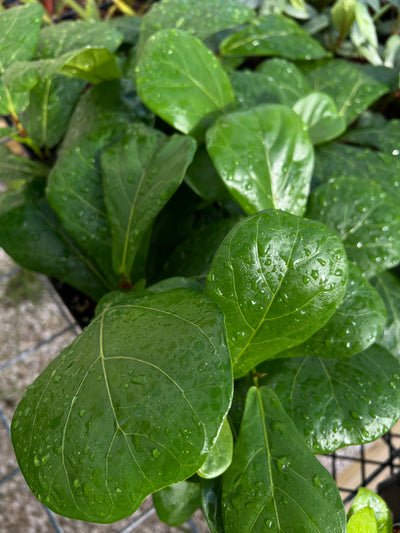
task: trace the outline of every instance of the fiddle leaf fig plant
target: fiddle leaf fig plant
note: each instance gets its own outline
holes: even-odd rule
[[[8,122],[0,130],[4,142],[0,146],[0,244],[20,265],[58,279],[89,296],[97,306],[92,322],[32,383],[16,409],[11,428],[13,444],[22,473],[34,494],[49,508],[65,517],[97,523],[110,523],[131,515],[150,494],[161,521],[179,527],[200,506],[212,533],[284,531],[345,533],[347,527],[345,511],[334,479],[315,457],[351,444],[365,444],[385,434],[400,417],[400,285],[397,268],[400,263],[400,173],[398,157],[398,72],[395,67],[373,66],[343,58],[342,47],[330,47],[315,29],[324,19],[318,9],[300,1],[282,2],[282,9],[269,12],[267,2],[252,8],[240,1],[161,0],[142,17],[125,16],[104,20],[64,21],[46,27],[41,5],[35,2],[0,12],[0,111]],[[332,26],[345,40],[356,24],[364,35],[370,22],[368,6],[342,0],[332,7]],[[368,503],[355,508],[348,528],[381,527],[383,513]],[[7,144],[10,138],[27,146],[26,158],[15,154]],[[365,46],[376,47],[373,35]],[[314,30],[309,19],[314,11]]]

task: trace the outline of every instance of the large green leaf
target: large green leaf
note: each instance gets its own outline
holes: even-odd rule
[[[230,404],[232,392],[232,371],[227,348],[224,341],[223,318],[214,304],[199,292],[179,289],[134,300],[129,304],[106,308],[61,355],[52,362],[29,389],[17,408],[12,425],[12,437],[20,467],[32,490],[49,508],[67,517],[93,522],[110,523],[129,515],[136,510],[147,495],[191,476],[200,467],[213,444]]]
[[[193,157],[196,147],[195,140],[188,136],[176,135],[169,138],[158,131],[144,126],[139,126],[131,129],[127,135],[107,149],[101,156],[105,200],[113,236],[113,266],[116,273],[123,275],[128,281],[135,256],[145,234],[157,215],[182,182],[185,172]]]
[[[374,492],[364,487],[359,487],[356,497],[353,501],[349,511],[349,518],[358,511],[366,507],[372,509],[377,523],[377,529],[378,533],[393,533],[391,511],[383,498]]]
[[[117,285],[119,279],[113,271],[111,258],[112,244],[111,230],[109,225],[104,198],[101,173],[97,159],[101,150],[108,144],[123,134],[117,124],[115,129],[111,128],[95,131],[83,138],[71,148],[63,152],[59,157],[50,174],[48,183],[47,196],[51,205],[59,217],[63,226],[68,232],[87,253],[94,258],[98,266],[113,286]],[[115,130],[119,130],[119,135]]]
[[[343,139],[351,143],[363,146],[367,146],[395,156],[400,154],[400,119],[393,119],[379,124],[372,124],[364,126],[358,124],[355,129],[347,131]]]
[[[366,443],[377,439],[389,430],[400,417],[400,363],[385,349],[376,344],[364,351],[347,359],[335,360],[307,356],[299,359],[282,359],[265,363],[260,369],[268,375],[261,381],[273,388],[280,399],[284,408],[292,418],[312,450],[316,453],[328,453],[344,446]]]
[[[229,78],[239,107],[246,109],[266,103],[280,103],[281,99],[278,95],[274,94],[274,89],[269,93],[269,87],[267,83],[266,77],[262,74],[252,70],[238,70],[230,73]]]
[[[153,494],[153,501],[158,517],[165,523],[171,526],[179,526],[188,520],[195,511],[200,507],[201,499],[201,491],[199,483],[184,481],[178,483],[165,488],[160,491]]]
[[[370,281],[380,294],[386,306],[387,314],[387,319],[383,333],[377,340],[377,344],[381,345],[391,352],[400,361],[400,282],[398,278],[389,273],[385,272]]]
[[[38,59],[55,58],[72,51],[86,47],[103,47],[107,49],[112,53],[116,51],[123,39],[123,34],[109,22],[92,20],[65,21],[54,25],[46,26],[41,32],[35,56]]]
[[[346,292],[342,301],[334,314],[324,326],[302,344],[295,347],[281,354],[280,357],[296,357],[306,355],[328,358],[338,358],[347,357],[362,351],[375,342],[384,329],[386,321],[386,310],[385,305],[377,292],[365,279],[356,267],[350,265]]]
[[[368,66],[337,59],[334,59],[302,64],[300,68],[307,79],[313,91],[327,93],[334,101],[337,107],[339,116],[343,117],[347,124],[351,123],[366,109],[371,105],[381,96],[389,91],[389,86],[382,82],[377,80],[372,74]]]
[[[0,245],[21,265],[28,269],[38,271],[47,275],[56,277],[66,282],[97,300],[111,288],[98,269],[82,252],[79,248],[63,229],[54,213],[43,196],[44,180],[40,179],[34,182],[24,191],[15,206],[13,202],[13,197],[8,196],[4,198],[5,207],[4,211],[0,208]]]
[[[236,377],[242,376],[266,359],[276,357],[278,353],[303,342],[324,325],[333,314],[344,296],[347,277],[347,263],[343,246],[338,237],[325,226],[286,213],[270,210],[247,218],[237,224],[224,240],[214,258],[207,280],[206,290],[220,307],[224,314],[229,347]]]
[[[49,172],[49,168],[44,164],[34,160],[14,154],[6,145],[0,145],[0,180],[8,181],[11,180],[31,180],[35,177],[41,177],[46,178]]]
[[[219,114],[230,104],[234,103],[234,97],[227,75],[221,66],[217,58],[205,46],[200,40],[181,30],[163,30],[150,37],[136,67],[136,83],[138,94],[143,102],[153,111],[167,122],[183,133],[187,133],[199,126],[201,122],[211,115]]]
[[[232,533],[294,531],[304,533],[312,531],[336,533],[343,533],[347,530],[345,512],[334,480],[308,449],[293,423],[283,409],[273,391],[267,387],[258,388],[253,387],[249,390],[239,437],[236,445],[232,464],[223,477],[223,489],[222,498],[225,532]]]
[[[252,214],[264,209],[275,208],[287,211],[297,215],[304,215],[312,175],[314,158],[313,147],[303,122],[293,110],[278,104],[266,104],[249,110],[233,112],[219,118],[207,132],[207,149],[220,175],[231,194],[247,214]]]
[[[293,107],[294,111],[299,115],[307,126],[310,137],[314,145],[323,143],[331,140],[342,134],[346,130],[346,125],[343,117],[339,116],[334,102],[331,97],[326,94],[317,92],[313,92],[298,100]]]
[[[301,98],[310,93],[311,89],[306,79],[295,64],[284,59],[274,58],[262,62],[257,68],[257,73],[263,74],[265,81],[265,90],[273,94],[278,98],[280,103],[287,105],[291,107]]]
[[[322,222],[337,232],[340,236],[345,246],[348,257],[363,273],[366,277],[370,277],[395,265],[400,261],[400,213],[398,201],[376,181],[368,180],[350,175],[343,175],[337,178],[331,178],[328,182],[317,187],[311,196],[307,216]]]
[[[249,24],[228,36],[222,42],[220,46],[221,54],[225,56],[265,56],[272,55],[294,60],[307,60],[328,57],[331,55],[326,50],[293,20],[280,14],[272,14],[267,16],[253,19]]]
[[[242,24],[254,17],[254,11],[237,0],[203,0],[200,2],[197,0],[163,0],[163,2],[153,4],[151,10],[143,17],[138,48],[139,56],[143,50],[145,44],[150,36],[160,30],[170,28],[182,29],[202,40],[222,30]]]

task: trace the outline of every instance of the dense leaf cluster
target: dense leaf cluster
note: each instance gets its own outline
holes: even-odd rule
[[[12,425],[12,438],[21,469],[34,494],[56,513],[91,522],[110,523],[133,513],[151,493],[160,517],[170,525],[181,524],[201,505],[212,532],[289,531],[345,532],[346,517],[336,484],[313,454],[330,452],[346,445],[370,442],[385,433],[400,416],[400,282],[391,269],[400,263],[400,177],[398,121],[377,113],[376,104],[397,90],[397,70],[338,59],[297,22],[281,13],[260,14],[237,0],[166,0],[156,4],[143,18],[125,17],[107,21],[77,21],[42,27],[42,8],[35,2],[0,13],[0,113],[11,117],[13,125],[0,133],[29,145],[35,157],[26,160],[0,145],[0,176],[7,186],[0,198],[0,245],[23,266],[62,279],[98,301],[96,317],[71,346],[65,349],[33,383],[17,408]],[[380,504],[366,495],[350,519],[354,532],[360,524],[374,524],[384,532],[389,520]],[[339,19],[339,7],[333,13],[335,25]]]

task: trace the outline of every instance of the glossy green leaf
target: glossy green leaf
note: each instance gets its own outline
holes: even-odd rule
[[[63,152],[59,157],[50,174],[47,191],[48,200],[59,217],[64,228],[89,255],[95,259],[98,266],[112,285],[118,286],[119,279],[113,271],[111,258],[112,244],[111,230],[108,220],[104,198],[101,173],[98,158],[101,150],[115,139],[117,132],[110,127],[105,130],[95,131],[83,138],[71,148]],[[122,135],[120,127],[116,126],[116,130]]]
[[[376,342],[391,352],[400,361],[400,282],[398,278],[389,273],[385,272],[370,281],[373,286],[374,286],[381,296],[385,304],[387,312],[387,319],[383,333],[377,340]]]
[[[158,131],[142,126],[131,129],[127,135],[107,149],[101,157],[105,201],[113,237],[112,259],[115,272],[122,275],[129,280],[134,259],[143,237],[158,214],[182,182],[185,172],[193,157],[197,145],[191,137],[176,135],[169,138]]]
[[[193,160],[187,171],[185,178],[185,182],[195,193],[208,202],[223,201],[229,199],[230,197],[229,193],[217,172],[212,162],[204,145],[200,145],[197,149]]]
[[[400,119],[393,119],[376,125],[372,124],[365,127],[359,125],[354,129],[347,131],[343,139],[353,144],[374,148],[388,154],[395,156],[400,155]]]
[[[371,44],[373,48],[377,49],[378,43],[377,33],[374,21],[369,12],[368,7],[364,4],[360,2],[356,2],[355,9],[355,19],[359,28],[361,33],[367,42]]]
[[[68,517],[93,522],[110,523],[132,514],[149,494],[190,477],[201,466],[215,439],[229,407],[232,393],[232,371],[223,333],[223,318],[214,304],[198,292],[179,289],[167,293],[151,295],[121,306],[109,307],[83,331],[81,335],[50,364],[29,389],[16,410],[12,425],[12,437],[20,467],[32,490],[51,510]]]
[[[167,122],[183,133],[188,133],[200,125],[208,116],[221,113],[230,104],[234,103],[234,97],[227,75],[212,52],[207,49],[200,40],[181,30],[163,30],[150,37],[136,67],[136,83],[138,94],[145,105]]]
[[[108,20],[108,25],[122,33],[123,37],[123,43],[128,45],[135,46],[138,42],[141,31],[141,25],[144,17],[126,16],[121,16],[119,17],[115,17]]]
[[[376,290],[367,282],[356,267],[350,265],[346,292],[342,301],[334,314],[324,326],[302,344],[282,353],[279,357],[296,357],[306,355],[328,358],[338,358],[348,357],[364,350],[379,338],[384,329],[386,321],[386,307]]]
[[[201,479],[201,504],[203,512],[211,533],[219,533],[224,530],[223,525],[221,500],[220,502],[222,487],[222,481],[221,476],[217,478],[209,479]]]
[[[294,111],[299,115],[307,126],[309,135],[314,145],[323,143],[331,140],[341,135],[346,130],[346,125],[343,117],[339,116],[334,102],[331,97],[323,93],[314,92],[298,100],[293,107]]]
[[[234,112],[219,118],[208,131],[206,138],[208,151],[222,179],[234,198],[248,215],[265,209],[272,208],[284,210],[300,216],[305,210],[313,168],[314,156],[312,144],[304,125],[296,113],[285,106],[277,104],[266,104],[249,110]]]
[[[120,77],[120,73],[115,56],[104,47],[100,48],[86,48],[77,52],[72,52],[70,59],[67,60],[60,69],[59,72],[64,75],[85,80],[90,83],[96,84],[106,80],[117,79]],[[61,56],[61,58],[66,56]]]
[[[158,517],[165,523],[171,526],[179,526],[188,520],[200,505],[201,499],[200,484],[186,481],[182,481],[178,483],[165,488],[160,491],[153,494],[153,501]]]
[[[56,58],[71,51],[88,47],[103,47],[113,53],[118,49],[123,39],[123,34],[108,21],[82,20],[76,21],[64,21],[55,25],[46,26],[41,32],[35,56],[36,59]]]
[[[359,64],[337,59],[306,63],[302,64],[300,68],[311,87],[312,91],[320,92],[328,94],[334,101],[338,110],[339,116],[343,117],[347,125],[352,122],[366,109],[370,106],[381,96],[389,91],[388,85],[376,79],[372,74],[369,66]]]
[[[222,241],[239,220],[234,217],[213,222],[198,229],[192,231],[189,236],[178,246],[170,256],[164,265],[163,273],[168,276],[177,275],[181,275],[196,280],[201,283],[205,282],[212,260]]]
[[[343,175],[338,178],[331,178],[328,182],[317,187],[311,196],[307,216],[320,221],[336,231],[339,235],[345,246],[348,257],[362,272],[368,278],[389,268],[400,262],[400,213],[398,203],[378,182],[357,177],[353,175]]]
[[[231,464],[233,451],[233,437],[228,420],[225,419],[218,436],[205,462],[198,471],[198,475],[204,478],[215,478],[224,473]]]
[[[338,32],[342,39],[347,36],[355,20],[356,15],[355,12],[357,4],[357,0],[337,0],[333,6],[332,5],[331,14],[332,22],[335,28]]]
[[[199,2],[196,0],[163,0],[163,2],[153,4],[151,10],[144,16],[142,20],[138,55],[142,53],[145,44],[150,36],[158,31],[169,28],[174,28],[184,30],[202,40],[222,30],[243,24],[254,17],[254,11],[242,3],[236,0],[203,0]]]
[[[110,287],[92,261],[87,258],[63,229],[54,213],[43,196],[44,180],[40,179],[35,181],[26,188],[15,206],[11,197],[5,197],[6,210],[0,209],[0,245],[23,267],[61,279],[95,299],[99,299]]]
[[[280,103],[280,98],[272,92],[269,93],[266,78],[263,74],[250,70],[239,70],[230,73],[230,81],[237,101],[240,108],[246,109],[266,103]]]
[[[49,168],[44,164],[26,157],[19,156],[14,153],[5,145],[0,145],[0,180],[6,181],[15,180],[31,180],[36,177],[46,178],[49,172]]]
[[[259,370],[268,374],[261,381],[274,389],[286,411],[292,418],[312,450],[316,453],[329,453],[344,446],[367,443],[377,439],[385,433],[393,426],[400,416],[400,368],[399,363],[385,348],[374,345],[365,351],[346,359],[337,360],[305,356],[304,358],[275,360],[264,364]]]
[[[244,219],[235,226],[224,240],[214,258],[207,280],[206,290],[223,311],[229,347],[236,377],[241,377],[261,362],[274,357],[281,352],[302,343],[325,324],[335,311],[344,296],[347,277],[347,263],[343,246],[338,237],[323,225],[285,213],[271,210]]]
[[[350,517],[358,511],[367,507],[371,509],[376,519],[378,533],[392,533],[392,519],[390,510],[384,499],[374,492],[364,487],[360,487],[355,498],[352,503],[348,515]]]
[[[360,509],[353,514],[350,518],[348,522],[347,529],[347,533],[378,533],[377,522],[372,508],[367,506]]]
[[[344,533],[346,529],[346,521],[344,509],[334,480],[308,449],[293,423],[283,409],[273,391],[267,387],[257,388],[253,387],[249,390],[239,437],[235,447],[232,465],[223,476],[223,489],[222,498],[225,533],[245,532],[284,531],[321,531],[333,533]]]
[[[257,68],[256,72],[264,75],[265,79],[265,90],[273,94],[278,98],[280,103],[292,107],[298,100],[311,92],[311,89],[307,81],[301,72],[295,64],[284,59],[274,58],[262,62]]]
[[[272,55],[294,60],[307,60],[328,57],[331,55],[326,50],[293,20],[280,14],[272,14],[268,16],[256,18],[243,28],[233,33],[223,40],[220,46],[221,54],[225,56],[265,56]]]

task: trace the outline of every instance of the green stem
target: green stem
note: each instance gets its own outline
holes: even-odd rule
[[[44,160],[45,159],[43,154],[39,147],[34,143],[30,137],[24,136],[15,136],[14,139],[20,143],[25,145],[29,147],[35,154],[36,156],[42,160]]]
[[[79,3],[74,0],[65,0],[65,5],[67,5],[77,13],[82,19],[87,20],[92,17],[90,17],[90,16],[85,9],[81,7]]]
[[[372,18],[373,22],[375,22],[392,7],[391,4],[386,4],[379,10],[378,10]]]

